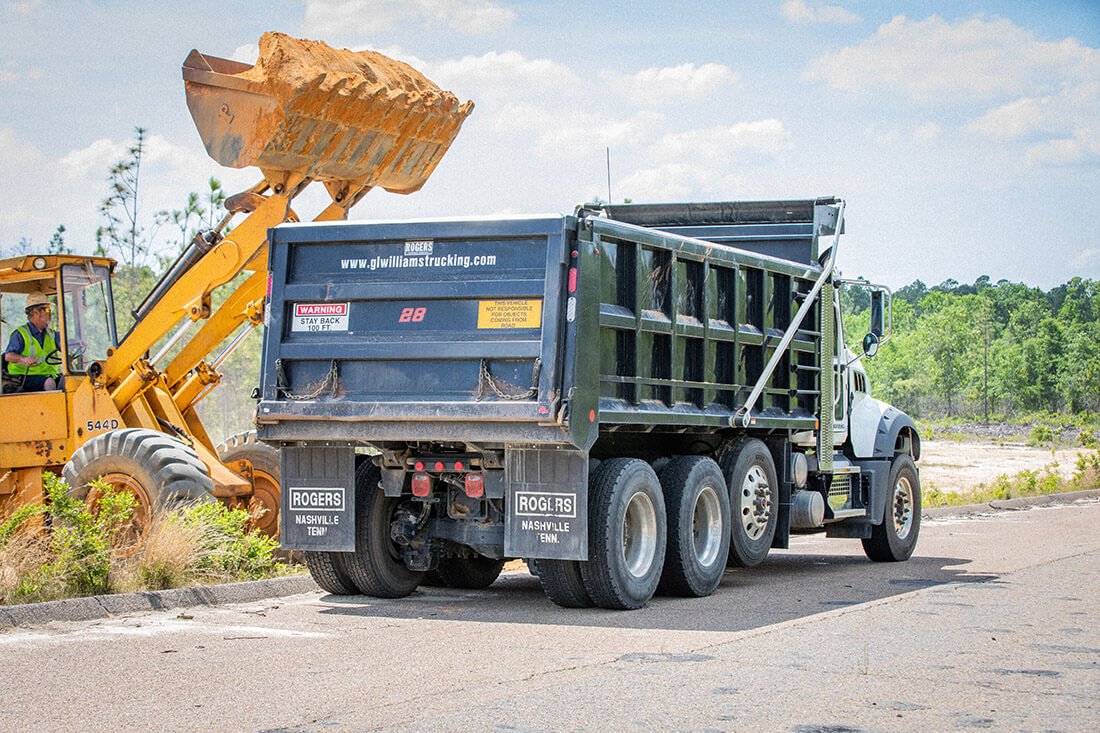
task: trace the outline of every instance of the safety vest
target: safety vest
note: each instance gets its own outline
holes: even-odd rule
[[[8,373],[15,375],[41,375],[55,377],[59,375],[58,367],[45,362],[46,357],[58,350],[54,333],[47,328],[45,334],[43,343],[39,343],[37,339],[32,336],[26,324],[15,329],[20,333],[24,343],[22,355],[33,357],[38,363],[32,366],[12,363],[7,364]]]

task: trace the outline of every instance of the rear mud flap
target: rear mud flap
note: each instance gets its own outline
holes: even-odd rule
[[[284,550],[351,552],[355,551],[355,492],[354,488],[355,456],[353,447],[287,447],[280,450],[283,488],[281,498],[281,543]]]
[[[510,557],[571,560],[588,560],[587,521],[588,457],[586,452],[555,447],[507,449],[505,464],[506,504],[505,535],[505,556]]]

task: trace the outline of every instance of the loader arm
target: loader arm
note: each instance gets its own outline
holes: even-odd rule
[[[249,481],[222,464],[194,406],[221,380],[217,368],[227,354],[210,357],[242,324],[261,325],[266,291],[267,230],[297,217],[290,207],[295,197],[313,183],[322,182],[331,201],[315,221],[346,219],[348,210],[375,186],[403,194],[419,191],[445,154],[474,105],[443,90],[408,65],[370,51],[353,52],[269,32],[260,39],[260,59],[253,66],[192,51],[182,65],[188,106],[208,155],[225,166],[260,168],[264,180],[238,197],[247,204],[234,210],[248,215],[223,239],[219,229],[193,244],[140,307],[134,326],[109,354],[94,382],[107,391],[124,425],[168,432],[192,448],[209,470],[218,497],[245,496],[251,491]],[[246,271],[252,272],[218,309],[212,307],[212,292]]]

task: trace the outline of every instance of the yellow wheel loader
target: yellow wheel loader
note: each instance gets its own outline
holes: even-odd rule
[[[261,38],[259,62],[249,65],[192,51],[182,65],[188,106],[209,156],[226,167],[259,167],[263,180],[227,201],[227,215],[213,230],[199,234],[135,311],[135,323],[127,334],[117,334],[111,286],[113,259],[64,255],[30,255],[0,260],[0,338],[5,349],[13,331],[26,332],[26,303],[52,304],[51,353],[10,362],[5,357],[0,407],[0,520],[24,504],[43,501],[43,471],[63,474],[75,495],[90,499],[88,481],[102,476],[108,485],[132,492],[139,500],[133,524],[140,534],[159,507],[210,496],[237,506],[257,502],[266,510],[258,521],[263,531],[278,536],[279,465],[276,453],[245,433],[215,447],[202,424],[195,407],[220,381],[219,367],[251,327],[264,324],[268,228],[297,219],[291,201],[313,182],[322,183],[332,201],[314,221],[346,219],[348,210],[375,186],[404,195],[420,189],[442,158],[474,106],[441,89],[408,65],[370,51],[354,52],[270,32]],[[218,309],[211,306],[211,293],[243,272],[251,272]],[[48,374],[53,391],[27,391]]]

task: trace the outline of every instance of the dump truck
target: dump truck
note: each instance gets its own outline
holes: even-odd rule
[[[277,535],[280,501],[278,454],[246,432],[215,446],[195,409],[221,380],[218,369],[251,328],[262,325],[267,282],[267,231],[279,223],[299,220],[290,203],[312,183],[321,182],[331,200],[314,221],[339,220],[374,186],[405,195],[419,190],[438,165],[473,108],[405,64],[371,51],[356,52],[269,32],[260,39],[258,61],[254,66],[193,51],[182,64],[187,104],[208,154],[223,166],[260,168],[262,180],[226,201],[227,214],[213,230],[199,233],[134,312],[134,324],[126,334],[118,335],[110,280],[116,264],[110,258],[67,255],[30,255],[0,260],[0,315],[3,341],[26,320],[23,305],[48,299],[56,303],[57,348],[35,360],[53,367],[58,390],[25,392],[26,374],[5,372],[0,407],[6,419],[0,423],[0,518],[29,503],[43,501],[43,472],[62,473],[75,495],[95,501],[94,478],[137,497],[133,529],[138,540],[159,507],[212,497],[234,505],[252,505],[262,531]],[[222,306],[212,307],[212,291],[233,282]]]
[[[919,434],[905,413],[872,397],[862,359],[873,355],[891,333],[890,290],[864,281],[842,281],[836,267],[846,203],[832,197],[790,201],[580,206],[570,215],[278,226],[270,234],[271,287],[256,434],[281,452],[284,547],[302,550],[315,581],[330,593],[402,598],[423,582],[478,589],[493,582],[507,559],[525,559],[551,600],[564,607],[639,608],[657,592],[698,597],[715,591],[727,566],[756,566],[799,531],[860,540],[867,556],[876,561],[905,561],[914,550],[920,528]],[[871,328],[858,355],[847,349],[838,293],[844,284],[870,289]]]

